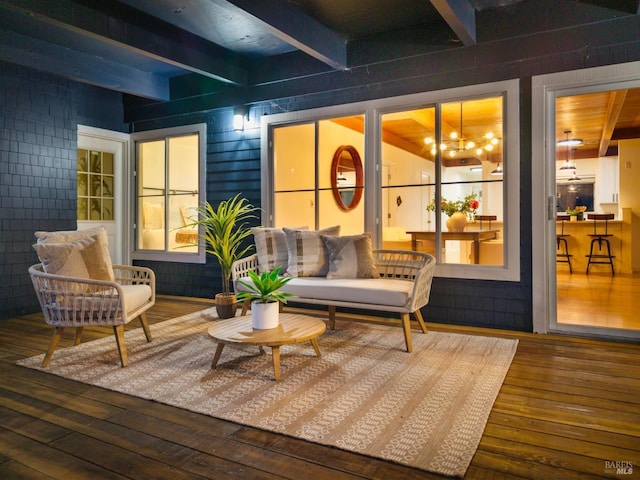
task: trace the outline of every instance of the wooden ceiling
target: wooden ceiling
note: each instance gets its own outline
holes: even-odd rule
[[[580,138],[583,143],[571,150],[571,159],[583,159],[617,155],[618,140],[640,138],[640,88],[592,93],[558,98],[556,102],[556,140],[566,139],[568,129],[570,138]],[[494,163],[502,162],[502,108],[500,97],[463,102],[463,138],[479,141],[487,132],[492,132],[500,139],[494,150],[477,155],[472,151],[452,157],[443,154],[443,165],[448,166],[460,166],[479,165],[483,159]],[[425,159],[433,160],[432,146],[425,143],[427,137],[435,138],[435,107],[382,114],[383,141]],[[460,132],[460,102],[442,105],[443,126],[442,139],[449,139],[452,132]],[[333,121],[363,133],[364,125],[362,116],[337,119]],[[565,160],[567,155],[567,147],[557,147],[557,160]]]
[[[592,93],[574,96],[560,97],[556,99],[556,137],[558,141],[567,137],[564,131],[570,131],[569,138],[580,138],[584,142],[575,148],[571,156],[576,159],[595,158],[605,156],[617,156],[618,140],[640,138],[640,88],[634,89]],[[557,151],[557,159],[566,159],[567,152],[566,147],[559,147]]]

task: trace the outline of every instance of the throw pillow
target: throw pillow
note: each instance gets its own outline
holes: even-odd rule
[[[288,264],[287,273],[293,277],[326,276],[328,269],[328,256],[322,238],[323,235],[337,236],[340,232],[340,225],[316,231],[283,228],[286,238],[288,254]]]
[[[179,208],[183,222],[183,226],[191,225],[197,222],[199,216],[198,207],[191,205],[181,205]]]
[[[91,276],[85,278],[93,278],[114,281],[115,277],[109,252],[107,230],[103,225],[86,230],[58,231],[49,232],[43,231],[35,231],[35,235],[38,240],[38,244],[43,243],[56,243],[61,244],[94,237],[99,248],[95,248],[95,258],[87,264],[91,268],[96,268],[97,272],[91,272]],[[106,278],[102,278],[104,275],[106,271]]]
[[[281,267],[281,272],[285,273],[288,267],[288,252],[286,238],[284,231],[280,228],[266,227],[255,227],[251,229],[254,239],[258,261],[259,268],[261,272],[270,271],[277,267]],[[306,230],[308,227],[300,227],[299,230]]]
[[[95,236],[63,243],[37,243],[33,245],[43,266],[45,272],[69,277],[102,280],[111,280],[110,275],[110,264],[106,265],[101,254],[102,248]]]
[[[360,235],[344,236],[340,237],[324,236],[322,238],[327,250],[329,258],[329,268],[326,276],[330,279],[345,278],[375,278],[379,276],[374,261],[370,233]]]
[[[159,203],[143,202],[143,225],[144,229],[160,229],[164,228],[164,212],[163,205]]]

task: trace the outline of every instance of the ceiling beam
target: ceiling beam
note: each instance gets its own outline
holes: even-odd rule
[[[187,32],[124,5],[107,2],[98,2],[62,0],[3,0],[2,7],[61,29],[76,33],[120,47],[130,52],[167,63],[223,82],[238,85],[246,85],[248,73],[242,58],[230,51]]]
[[[347,43],[345,39],[299,9],[294,3],[283,0],[226,0],[231,4],[241,9],[259,21],[263,27],[280,39],[292,45],[337,70],[343,70],[347,68]]]
[[[155,100],[170,101],[170,86],[167,78],[108,61],[96,56],[73,50],[2,29],[0,33],[0,59],[13,63],[54,74],[77,81],[90,84],[108,89],[132,94]]]
[[[626,97],[628,90],[619,90],[615,91],[611,91],[609,94],[607,109],[605,113],[605,120],[599,145],[598,154],[599,157],[605,156],[611,140],[612,136]]]
[[[469,0],[430,0],[431,4],[436,8],[439,13],[465,46],[475,45],[477,43],[476,34],[475,10]]]
[[[636,127],[630,127],[626,128],[616,128],[612,136],[612,140],[618,140],[635,139],[640,138],[640,128]]]

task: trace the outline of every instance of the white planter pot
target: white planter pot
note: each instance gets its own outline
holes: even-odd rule
[[[279,321],[279,302],[263,303],[255,300],[252,304],[252,327],[255,329],[268,329],[277,328]]]

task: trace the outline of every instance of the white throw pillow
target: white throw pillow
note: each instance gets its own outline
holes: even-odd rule
[[[47,231],[38,231],[34,234],[38,240],[38,244],[49,243],[63,244],[87,238],[94,238],[98,248],[92,249],[95,258],[87,264],[89,268],[95,268],[96,272],[89,272],[90,276],[85,278],[91,278],[105,280],[114,281],[115,277],[109,252],[107,232],[105,226],[101,226],[83,230],[61,231],[45,232]]]
[[[106,263],[104,258],[101,254],[102,249],[95,236],[63,243],[37,243],[33,245],[43,266],[44,271],[48,273],[77,278],[101,280],[111,280],[110,276],[113,272],[110,264]]]

